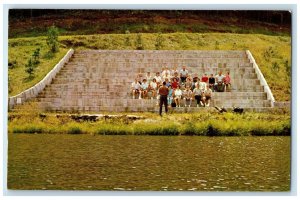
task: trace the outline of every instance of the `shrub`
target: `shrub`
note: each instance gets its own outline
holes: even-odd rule
[[[33,64],[36,65],[37,65],[41,62],[39,61],[40,55],[40,48],[37,48],[34,52],[32,56],[33,60]]]
[[[17,65],[17,61],[16,60],[10,61],[9,59],[8,64],[9,69],[14,69]]]
[[[71,127],[70,129],[69,127],[68,133],[71,134],[80,134],[84,132],[80,129],[82,128],[76,127]]]
[[[28,73],[28,78],[30,78],[34,77],[35,67],[35,66],[31,58],[30,58],[25,66],[25,72]]]
[[[220,130],[215,127],[211,124],[210,123],[207,127],[207,131],[206,135],[209,136],[220,136],[221,134]]]
[[[272,65],[272,70],[276,72],[278,72],[280,67],[278,63],[277,62],[273,62]]]
[[[140,33],[138,34],[137,35],[136,42],[135,43],[137,51],[138,50],[144,50],[144,45],[142,39],[142,34]]]
[[[58,51],[59,49],[58,35],[59,33],[57,28],[54,25],[52,26],[48,29],[47,36],[47,44],[50,50],[50,52],[54,53]]]
[[[164,38],[163,38],[161,33],[159,33],[156,39],[155,45],[155,49],[158,50],[162,48],[163,48],[163,46]]]
[[[21,127],[23,128],[17,127],[13,128],[13,133],[32,133],[30,134],[36,133],[40,133],[44,132],[43,129],[44,128],[38,127],[31,125],[32,126]]]

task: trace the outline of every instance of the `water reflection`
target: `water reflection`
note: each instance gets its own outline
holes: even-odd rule
[[[44,135],[10,134],[9,139],[8,187],[12,189],[65,189],[88,190],[113,190],[120,191],[127,190],[183,191],[285,191],[290,189],[290,137],[188,137],[156,136],[101,136],[79,135]]]

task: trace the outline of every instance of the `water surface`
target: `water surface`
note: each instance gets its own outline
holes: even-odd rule
[[[80,135],[50,135],[44,134],[40,135],[28,134],[9,134],[8,167],[8,189],[40,189],[93,190],[110,190],[185,191],[290,191],[290,137],[229,137],[149,136],[102,136]]]

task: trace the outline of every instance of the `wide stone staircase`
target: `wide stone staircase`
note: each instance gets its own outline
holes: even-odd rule
[[[130,90],[131,84],[137,75],[141,72],[144,76],[149,70],[154,77],[156,72],[161,72],[163,66],[180,69],[185,65],[191,75],[197,74],[200,78],[204,73],[211,74],[217,74],[218,71],[222,70],[224,74],[228,71],[230,72],[232,87],[229,92],[214,92],[210,106],[216,106],[228,108],[235,106],[248,109],[255,108],[267,108],[271,106],[270,100],[267,100],[267,95],[264,91],[256,74],[252,64],[248,58],[245,51],[203,51],[193,50],[189,51],[181,50],[174,51],[164,50],[160,51],[148,50],[83,50],[76,51],[70,60],[61,70],[51,84],[46,87],[36,98],[38,104],[41,109],[51,111],[64,111],[97,112],[102,111],[117,112],[128,111],[132,112],[139,111],[157,111],[156,99],[133,99]],[[190,109],[196,110],[202,108],[195,108],[195,101]]]

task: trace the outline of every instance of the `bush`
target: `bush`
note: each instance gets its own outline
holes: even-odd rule
[[[140,33],[138,34],[137,35],[136,42],[135,43],[137,51],[138,50],[144,50],[144,45],[142,39],[142,34]]]
[[[159,33],[156,39],[155,45],[155,49],[158,50],[163,48],[163,44],[164,40],[161,33]]]
[[[55,26],[51,26],[48,30],[47,37],[47,44],[50,50],[50,52],[54,53],[58,51],[59,49],[58,34],[59,34],[58,30]]]
[[[82,128],[76,127],[72,127],[68,130],[68,134],[80,134],[84,132],[80,129]]]
[[[20,127],[13,128],[13,133],[32,133],[30,134],[36,133],[40,133],[44,132],[43,129],[44,128],[33,126],[25,126],[27,127],[19,128]]]
[[[33,60],[33,64],[36,65],[37,65],[41,62],[39,61],[40,55],[40,48],[37,48],[34,52],[32,56]]]
[[[33,64],[32,58],[30,58],[25,66],[25,72],[28,73],[28,78],[30,78],[34,77],[35,67],[34,62]]]

